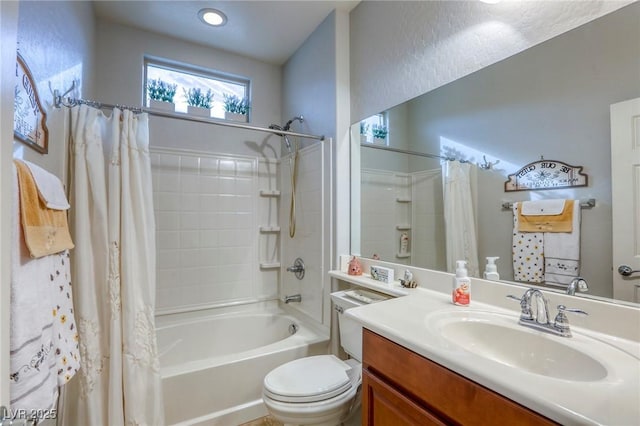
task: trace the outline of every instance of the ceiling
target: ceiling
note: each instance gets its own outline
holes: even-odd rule
[[[265,0],[248,1],[240,0],[216,1],[148,1],[94,1],[95,12],[97,17],[200,44],[206,45],[263,61],[280,65],[287,60],[326,17],[335,9],[351,11],[360,1],[328,1],[306,0],[275,1]],[[202,23],[197,16],[198,11],[205,7],[218,9],[227,15],[228,23],[221,27],[211,27]]]

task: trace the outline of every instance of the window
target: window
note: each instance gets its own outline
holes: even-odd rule
[[[386,113],[381,113],[368,117],[360,122],[360,127],[361,143],[368,143],[384,145],[389,145],[388,130],[388,122]]]
[[[209,89],[213,94],[211,113],[211,117],[225,119],[224,101],[226,96],[234,95],[239,99],[249,99],[250,87],[250,81],[246,78],[232,76],[211,70],[154,59],[145,58],[144,100],[147,106],[151,103],[147,89],[147,81],[159,79],[167,83],[177,86],[174,100],[176,112],[187,113],[187,104],[185,92],[192,88],[200,88],[205,94]],[[249,121],[248,113],[245,121]]]

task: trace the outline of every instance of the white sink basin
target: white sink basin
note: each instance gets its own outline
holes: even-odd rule
[[[462,312],[458,311],[454,312],[450,311],[435,313],[426,317],[427,325],[430,331],[447,341],[448,346],[464,350],[499,363],[535,374],[562,380],[589,382],[605,379],[610,373],[604,361],[612,352],[616,352],[617,357],[626,357],[630,355],[602,342],[592,339],[585,344],[583,336],[570,338],[557,336],[528,328],[517,323],[517,318],[490,312],[469,310]]]

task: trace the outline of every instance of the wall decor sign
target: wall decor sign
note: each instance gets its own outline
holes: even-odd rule
[[[541,159],[541,160],[527,164],[515,173],[508,175],[508,181],[505,182],[505,192],[529,190],[550,189],[555,189],[571,187],[580,187],[588,185],[588,175],[582,173],[583,166],[573,166],[560,161],[548,160]]]
[[[48,130],[46,126],[46,114],[43,109],[39,99],[35,83],[32,75],[28,67],[21,56],[18,53],[17,57],[15,74],[16,78],[14,97],[14,137],[39,152],[45,154],[48,152]]]

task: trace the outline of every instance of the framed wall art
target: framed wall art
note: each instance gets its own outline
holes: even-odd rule
[[[508,175],[508,181],[505,182],[505,192],[529,190],[555,189],[573,187],[582,187],[588,185],[588,176],[582,172],[583,166],[573,166],[563,162],[541,158],[541,160],[530,163],[525,166],[513,174]]]
[[[43,154],[48,153],[48,130],[46,126],[46,114],[41,105],[33,77],[23,58],[18,53],[17,57],[15,74],[16,78],[14,100],[14,137],[28,146]]]

